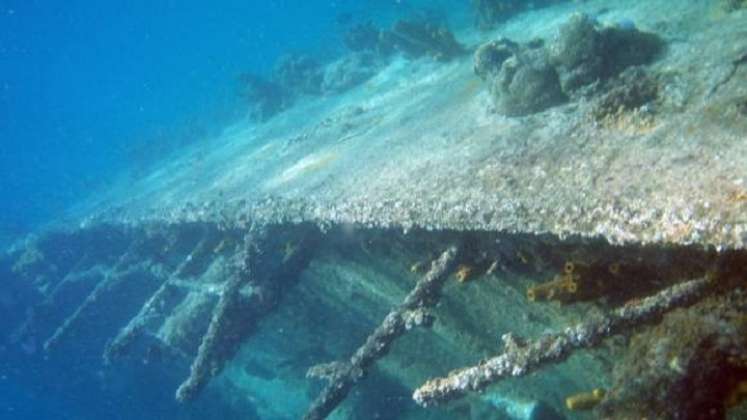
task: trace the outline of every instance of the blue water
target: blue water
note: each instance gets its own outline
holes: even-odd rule
[[[365,7],[394,10],[403,7],[399,2],[315,1],[222,1],[217,4],[188,1],[131,1],[116,4],[76,0],[63,2],[8,0],[0,1],[0,180],[3,210],[0,214],[0,234],[16,234],[46,221],[91,192],[106,187],[115,175],[134,165],[143,165],[190,142],[207,140],[229,122],[243,116],[245,105],[237,93],[237,77],[245,71],[266,74],[278,56],[289,51],[306,51],[324,55],[335,54],[340,47],[336,17],[343,12],[360,16]]]
[[[97,190],[105,188],[116,176],[134,166],[146,164],[181,145],[206,139],[230,121],[243,116],[245,103],[237,94],[237,75],[244,71],[267,73],[278,55],[289,49],[321,51],[322,40],[331,38],[331,26],[341,8],[354,9],[353,2],[260,1],[223,1],[218,4],[193,1],[129,1],[125,2],[2,0],[0,8],[0,237],[21,234],[61,214],[67,207]],[[137,391],[113,392],[88,383],[85,362],[95,363],[98,356],[87,359],[72,355],[72,360],[53,360],[34,366],[18,366],[24,354],[15,354],[19,358],[0,361],[0,419],[62,419],[137,418],[169,418],[169,411],[181,412],[173,402],[173,383],[163,387],[163,395],[156,395],[150,387],[148,400],[167,402],[165,407],[157,405],[134,407],[127,404]],[[37,353],[39,344],[30,342],[23,347],[28,354]]]
[[[189,0],[106,2],[87,0],[54,1],[24,0],[1,0],[0,9],[0,244],[16,238],[63,215],[69,207],[126,176],[134,177],[182,147],[217,136],[226,125],[246,116],[246,102],[238,93],[238,75],[247,72],[267,76],[278,57],[287,52],[305,52],[320,57],[334,57],[342,52],[341,25],[369,20],[385,22],[419,7],[416,2],[368,0],[309,1],[301,0],[263,1],[229,0],[209,3]],[[0,361],[0,419],[127,419],[210,418],[220,416],[219,407],[199,403],[186,407],[174,403],[173,390],[183,378],[183,371],[171,377],[137,362],[105,371],[99,367],[102,342],[80,343],[77,352],[40,357],[41,343],[32,337],[3,350],[4,359]],[[12,289],[4,291],[3,308],[18,311],[0,323],[6,329],[24,319],[21,297]],[[252,418],[250,406],[246,408],[247,418]]]

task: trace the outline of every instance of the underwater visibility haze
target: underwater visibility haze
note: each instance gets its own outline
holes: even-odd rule
[[[392,0],[161,2],[4,1],[0,7],[0,419],[298,419],[467,420],[626,419],[742,419],[747,413],[747,0]]]

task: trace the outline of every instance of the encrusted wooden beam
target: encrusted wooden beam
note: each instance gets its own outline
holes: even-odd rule
[[[158,307],[173,285],[172,283],[181,276],[183,271],[193,260],[195,256],[206,251],[206,247],[210,242],[204,236],[189,254],[184,259],[153,294],[143,305],[137,315],[131,319],[125,327],[120,330],[116,337],[107,344],[103,356],[104,360],[106,364],[110,364],[114,359],[125,354],[130,346],[141,333],[151,319],[157,315],[158,311]]]
[[[102,280],[98,282],[92,291],[70,316],[66,318],[60,326],[55,331],[52,336],[47,339],[44,344],[44,350],[49,351],[55,347],[69,332],[74,326],[80,318],[84,311],[104,294],[108,292],[119,284],[123,278],[126,278],[127,274],[135,270],[143,269],[151,261],[138,258],[137,250],[143,242],[136,240],[130,245],[128,249],[109,270],[105,272]]]
[[[428,317],[424,314],[424,310],[433,306],[438,302],[443,284],[453,267],[458,248],[452,246],[433,262],[431,268],[417,283],[415,287],[406,297],[402,303],[388,314],[380,326],[376,328],[366,341],[353,355],[348,361],[338,362],[312,367],[306,376],[313,377],[325,377],[330,381],[308,410],[304,417],[305,420],[317,420],[326,418],[346,397],[349,392],[366,374],[371,365],[386,354],[394,341],[409,329],[427,322]]]
[[[419,405],[427,407],[461,398],[471,391],[478,391],[505,378],[524,376],[547,364],[559,362],[566,359],[575,350],[594,346],[604,338],[646,322],[676,307],[692,304],[704,295],[710,283],[707,278],[698,278],[673,285],[641,300],[632,302],[616,309],[605,316],[598,316],[555,333],[544,335],[536,340],[525,342],[509,333],[502,336],[506,347],[503,353],[477,365],[452,371],[446,377],[431,379],[414,392],[413,398]]]
[[[195,399],[210,380],[220,372],[227,361],[234,356],[251,325],[254,312],[248,309],[249,303],[240,293],[243,286],[254,281],[256,259],[258,251],[258,240],[251,231],[244,238],[244,252],[239,252],[231,263],[227,264],[227,269],[231,271],[220,295],[219,300],[215,308],[207,331],[203,337],[196,356],[190,368],[190,375],[179,387],[176,392],[176,401],[183,402]]]

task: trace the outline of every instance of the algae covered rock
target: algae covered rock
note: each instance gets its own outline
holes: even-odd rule
[[[738,115],[742,116],[743,117],[747,117],[747,97],[743,97],[738,99],[735,105],[735,109]]]
[[[380,30],[371,22],[366,22],[353,25],[343,35],[343,42],[346,47],[352,51],[357,52],[367,51],[368,52],[373,52],[377,50],[379,41]]]
[[[537,40],[521,45],[504,38],[484,44],[477,49],[474,58],[474,73],[488,83],[497,111],[508,116],[520,116],[539,112],[560,104],[577,94],[580,88],[616,77],[628,68],[648,64],[662,51],[664,44],[655,34],[638,31],[632,23],[600,28],[596,20],[585,14],[573,14],[568,21],[560,27],[554,39],[545,47],[543,40]],[[636,81],[635,77],[643,72],[634,72],[624,79],[625,84],[633,83],[632,87],[619,89],[607,98],[603,113],[609,113],[609,108],[630,108],[639,107],[656,96],[656,87],[651,85],[648,80]]]
[[[586,85],[615,76],[630,66],[644,65],[652,62],[663,49],[664,43],[656,34],[639,31],[632,23],[603,27],[591,16],[581,13],[576,13],[570,17],[568,21],[561,26],[548,48],[551,62],[558,70],[563,91],[569,94]]]
[[[505,0],[472,0],[472,5],[475,12],[475,22],[477,27],[484,30],[489,29],[521,10],[524,6],[523,1]]]
[[[721,5],[723,9],[729,12],[747,8],[747,0],[721,0]]]
[[[474,72],[483,80],[487,80],[499,73],[502,65],[506,60],[516,54],[520,45],[506,38],[502,38],[498,40],[489,42],[480,46],[476,51],[474,57]]]
[[[360,52],[351,54],[329,64],[325,69],[321,89],[325,93],[332,93],[341,92],[349,89],[364,82],[373,76],[377,71],[379,67],[379,60],[374,54],[367,52]]]
[[[390,30],[380,31],[378,49],[384,54],[398,51],[411,58],[419,58],[425,56],[441,61],[447,61],[465,53],[465,49],[455,38],[452,32],[445,26],[425,21],[398,20]]]
[[[560,27],[555,38],[551,43],[549,49],[550,60],[559,70],[561,82],[564,91],[570,91],[601,78],[604,70],[604,42],[601,35],[596,27],[596,22],[586,14],[574,14],[567,22]]]
[[[323,69],[321,65],[317,60],[310,56],[305,54],[289,54],[281,57],[274,66],[273,73],[273,80],[280,85],[289,91],[296,93],[313,95],[321,93],[321,87],[323,79]]]
[[[475,24],[479,29],[486,30],[493,28],[499,23],[507,20],[513,16],[529,9],[545,7],[554,4],[563,2],[568,0],[546,0],[529,2],[524,0],[471,0],[475,15]]]
[[[289,93],[279,85],[254,74],[247,73],[240,76],[239,80],[241,85],[239,94],[247,100],[249,106],[248,113],[250,119],[257,121],[264,121],[289,107],[293,102],[292,98]]]
[[[409,58],[429,57],[441,61],[447,61],[464,54],[466,50],[455,38],[452,32],[444,25],[427,20],[417,19],[402,19],[395,22],[391,29],[379,29],[369,22],[352,26],[343,36],[343,41],[347,48],[354,52],[370,52],[382,57],[386,57],[398,52]]]
[[[619,24],[603,28],[600,32],[603,41],[604,53],[604,70],[603,77],[607,78],[612,77],[632,66],[643,66],[651,63],[665,50],[665,42],[655,33],[641,31],[633,26]]]
[[[544,49],[528,49],[505,60],[501,66],[501,70],[493,80],[490,90],[494,98],[497,111],[505,116],[522,116],[542,111],[566,101],[567,97],[562,91],[558,75],[547,59]]]
[[[539,112],[564,102],[567,98],[562,91],[557,73],[550,63],[544,48],[540,46],[521,46],[507,39],[503,39],[485,44],[477,49],[474,60],[474,69],[476,74],[488,83],[490,92],[498,113],[508,116],[521,116]]]
[[[601,121],[612,116],[625,112],[638,110],[646,107],[649,111],[653,111],[653,106],[659,98],[660,85],[659,80],[648,73],[643,69],[639,67],[631,67],[614,79],[610,81],[605,93],[595,101],[592,113],[594,117],[597,121]]]

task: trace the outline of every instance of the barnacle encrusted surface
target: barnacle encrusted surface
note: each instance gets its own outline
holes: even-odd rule
[[[656,28],[663,39],[675,36],[675,28],[659,25],[661,18],[691,29],[693,35],[669,48],[646,72],[661,75],[655,121],[644,129],[600,125],[588,119],[590,103],[575,102],[524,118],[504,118],[491,113],[486,94],[476,90],[470,57],[445,64],[425,60],[412,65],[412,70],[392,77],[403,62],[396,61],[362,87],[343,94],[343,100],[320,98],[301,104],[261,126],[228,128],[208,151],[186,151],[182,157],[165,164],[122,195],[112,191],[113,200],[100,200],[81,213],[95,220],[217,220],[232,224],[250,217],[270,221],[310,221],[322,223],[357,223],[365,226],[467,229],[601,236],[613,242],[699,244],[742,249],[747,243],[747,223],[744,219],[745,200],[731,200],[747,188],[747,144],[743,139],[747,121],[733,105],[747,94],[743,78],[747,68],[739,60],[747,48],[738,13],[714,22],[707,19],[708,4],[701,10],[672,8],[666,1],[626,2],[621,6],[640,28]],[[530,13],[507,24],[503,31],[508,38],[526,42],[539,36],[549,39],[568,15],[553,25],[537,21]]]

